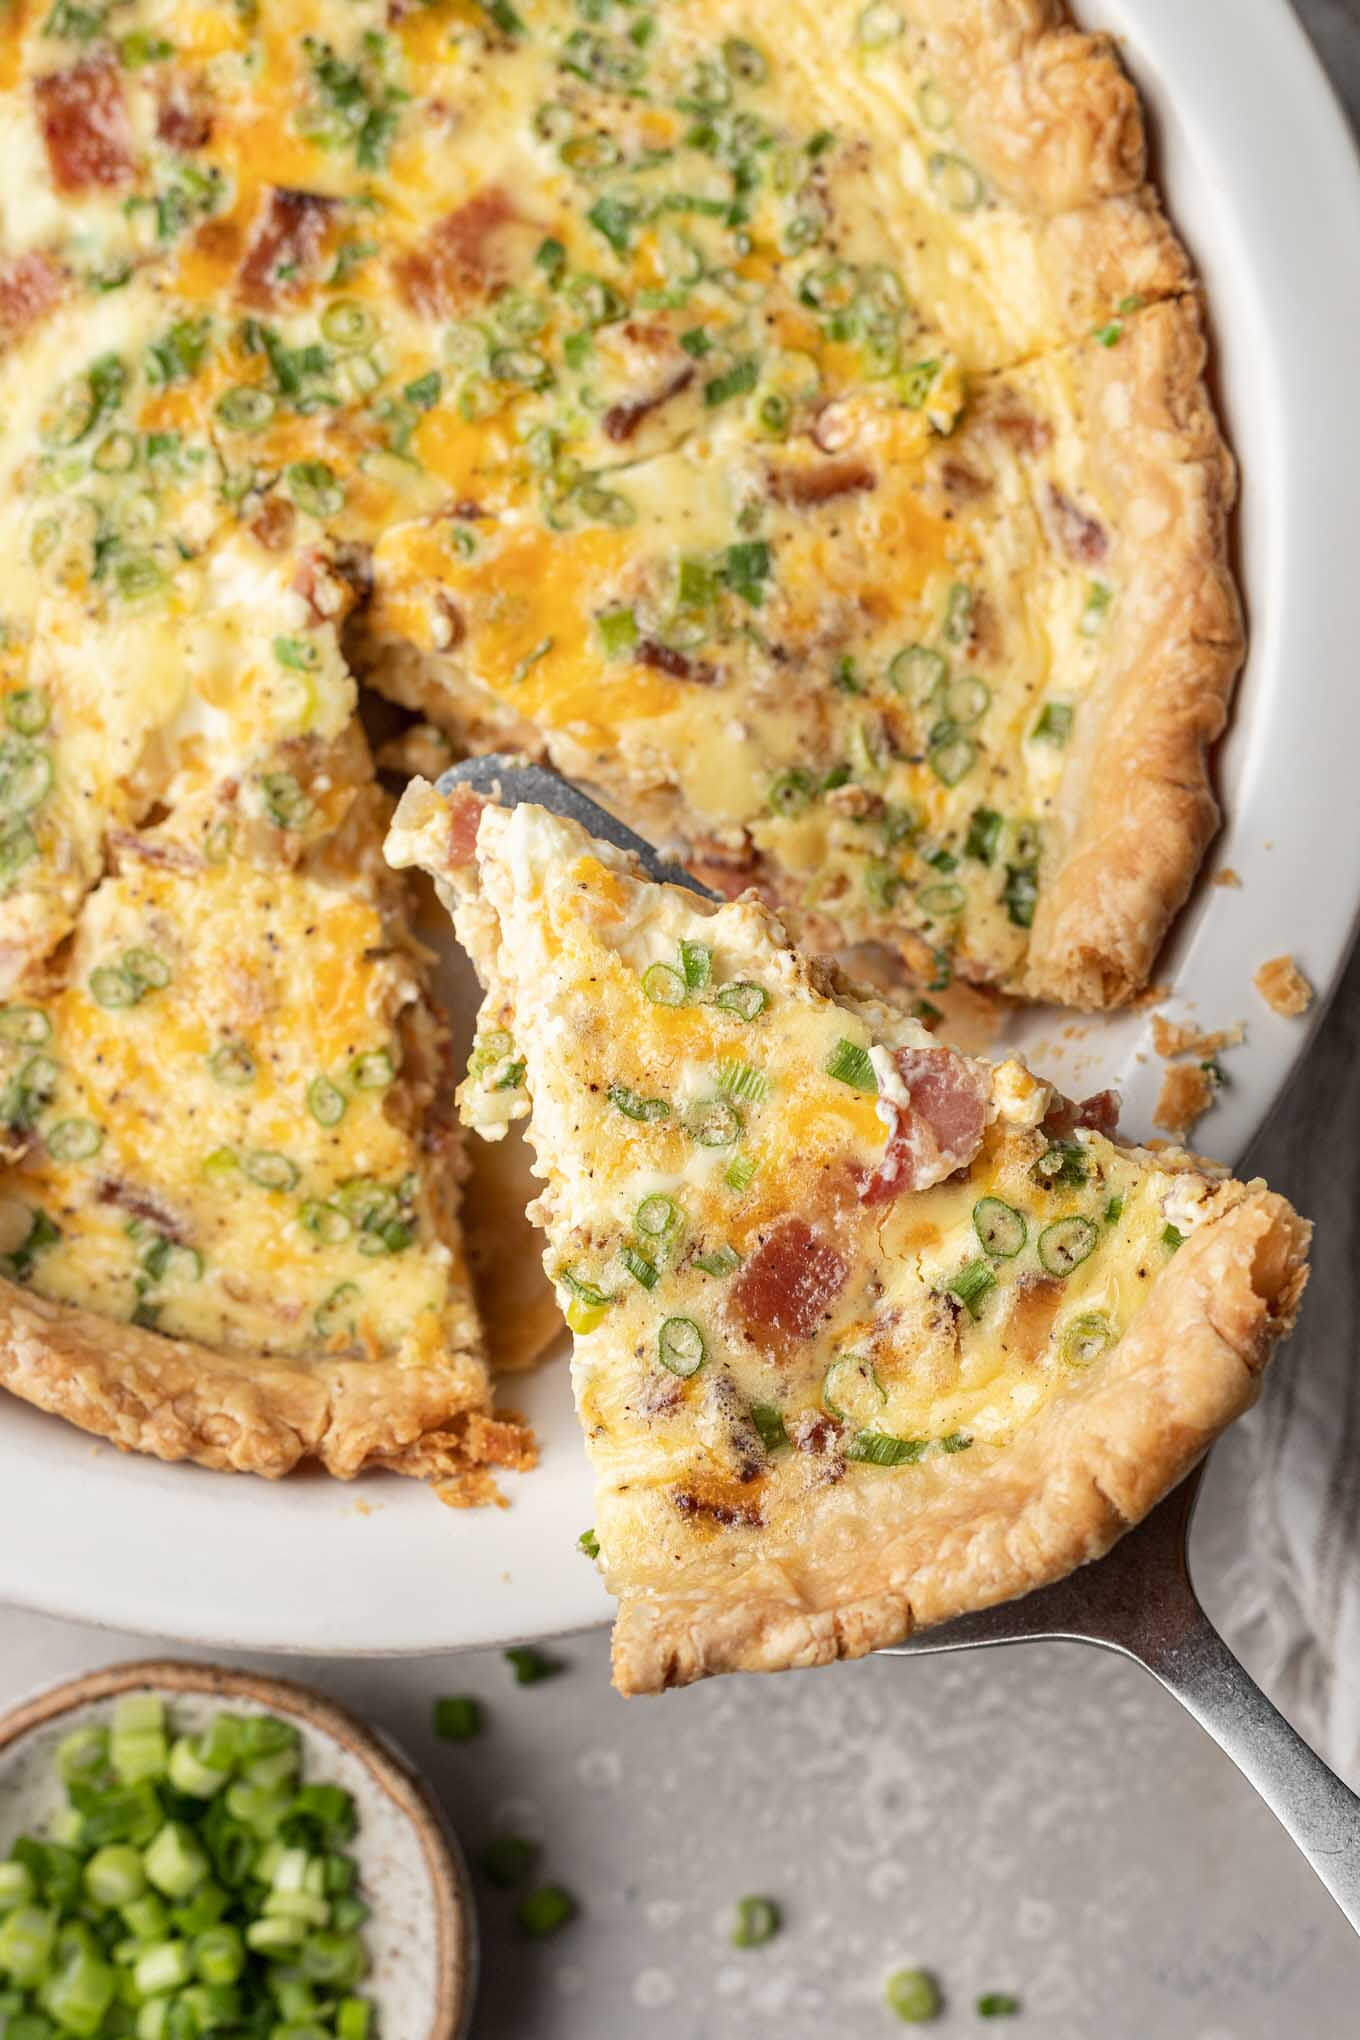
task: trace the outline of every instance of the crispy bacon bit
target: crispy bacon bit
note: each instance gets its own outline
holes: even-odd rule
[[[651,639],[644,639],[637,645],[634,655],[638,663],[676,678],[707,685],[714,682],[716,675],[714,668],[709,664],[692,660],[682,652]]]
[[[774,501],[790,507],[816,507],[841,496],[875,490],[877,483],[876,474],[866,462],[850,459],[838,459],[812,466],[771,468],[768,480],[769,492]]]
[[[296,517],[293,504],[279,494],[267,495],[248,526],[260,544],[270,551],[283,551],[289,544]]]
[[[877,1168],[860,1182],[860,1198],[866,1205],[885,1202],[904,1192],[927,1188],[969,1164],[982,1139],[990,1090],[988,1079],[980,1066],[942,1046],[925,1049],[904,1048],[894,1051],[893,1062],[910,1099],[909,1107],[881,1098],[880,1110],[894,1115],[887,1145]]]
[[[1042,1130],[1050,1139],[1064,1140],[1079,1128],[1096,1131],[1112,1140],[1117,1131],[1121,1102],[1119,1094],[1112,1090],[1104,1090],[1078,1103],[1057,1094],[1042,1122]]]
[[[956,501],[971,502],[979,500],[991,491],[991,482],[957,457],[943,461],[940,471],[940,479],[946,494]]]
[[[0,346],[9,343],[21,336],[56,304],[63,292],[65,281],[63,272],[44,253],[32,252],[0,264]]]
[[[178,1244],[185,1244],[186,1236],[180,1221],[174,1212],[152,1193],[119,1178],[103,1177],[98,1180],[96,1195],[98,1202],[114,1204],[155,1227],[165,1237]]]
[[[130,181],[135,167],[132,134],[125,105],[120,72],[111,53],[103,49],[67,69],[39,79],[35,88],[40,122],[54,184],[60,192],[73,193],[93,188],[116,188]]]
[[[475,857],[477,835],[483,809],[487,804],[484,798],[467,786],[456,786],[447,799],[448,829],[446,840],[446,860],[450,868],[473,864]]]
[[[1001,637],[999,617],[996,606],[984,592],[975,596],[970,610],[968,648],[970,656],[975,659],[995,658],[1001,650]]]
[[[1008,405],[992,413],[990,423],[1016,453],[1033,456],[1047,449],[1053,438],[1052,425],[1016,404]]]
[[[313,276],[327,224],[338,202],[334,198],[311,192],[273,187],[257,220],[238,277],[237,294],[246,303],[267,309],[280,298],[298,293]]]
[[[730,1307],[750,1339],[778,1349],[813,1336],[846,1282],[849,1270],[845,1261],[832,1245],[802,1218],[791,1218],[776,1226],[732,1281],[729,1293]]]
[[[175,150],[191,152],[204,148],[212,138],[214,122],[212,109],[203,79],[174,74],[170,78],[158,110],[156,129],[157,137]]]
[[[1050,531],[1057,543],[1070,559],[1082,564],[1095,565],[1105,559],[1109,549],[1109,539],[1104,527],[1096,518],[1085,511],[1055,484],[1049,483],[1046,494]]]
[[[116,828],[108,832],[107,840],[110,848],[116,853],[135,857],[143,862],[186,873],[196,873],[204,868],[204,860],[199,852],[187,845],[148,836],[130,829]]]
[[[837,1448],[842,1427],[829,1414],[807,1408],[794,1419],[789,1430],[790,1441],[796,1450],[809,1455],[823,1456]]]
[[[625,400],[610,406],[603,415],[602,426],[605,436],[615,443],[623,443],[629,440],[648,416],[685,391],[693,383],[695,371],[692,364],[687,363],[678,367],[657,390],[647,395]]]
[[[422,244],[394,263],[394,274],[412,308],[428,317],[451,316],[468,297],[485,297],[509,279],[509,262],[500,243],[505,229],[520,218],[512,198],[501,187],[490,184],[436,224]]]
[[[1306,1011],[1314,996],[1311,984],[1290,955],[1280,955],[1262,964],[1255,974],[1253,982],[1268,1005],[1282,1017],[1298,1017]]]

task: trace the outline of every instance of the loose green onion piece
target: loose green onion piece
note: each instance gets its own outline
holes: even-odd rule
[[[737,1156],[728,1166],[724,1173],[724,1181],[728,1188],[740,1193],[746,1190],[758,1172],[760,1165],[754,1156]]]
[[[732,1945],[743,1950],[763,1946],[776,1935],[781,1926],[781,1913],[778,1904],[772,1899],[762,1896],[745,1896],[737,1902],[737,1917],[731,1933]]]
[[[988,1992],[977,1997],[975,2008],[978,2016],[987,2019],[1017,2016],[1022,2010],[1020,1999],[1010,1993],[998,1992]]]
[[[658,1357],[662,1365],[680,1378],[690,1378],[703,1364],[706,1353],[705,1342],[700,1328],[692,1319],[677,1316],[664,1319],[658,1334]]]
[[[276,636],[273,642],[274,654],[279,663],[293,671],[306,672],[315,671],[320,662],[320,653],[315,645],[302,638],[282,636]]]
[[[65,1161],[80,1161],[89,1159],[98,1152],[104,1137],[103,1130],[92,1121],[85,1118],[68,1118],[57,1123],[45,1132],[44,1140],[49,1153],[54,1159]]]
[[[751,1414],[752,1420],[766,1450],[770,1452],[786,1448],[789,1442],[783,1415],[776,1406],[767,1404],[752,1405]]]
[[[480,1704],[474,1697],[467,1695],[450,1695],[436,1699],[433,1710],[433,1726],[435,1735],[442,1740],[463,1741],[475,1738],[482,1730],[482,1714]]]
[[[546,1885],[529,1892],[519,1903],[515,1913],[516,1923],[522,1932],[533,1938],[541,1938],[556,1932],[570,1922],[577,1912],[576,1902],[564,1888],[556,1885]]]
[[[747,1102],[758,1103],[768,1095],[769,1079],[754,1067],[737,1059],[724,1059],[717,1067],[717,1081],[719,1089],[731,1097]]]
[[[977,1258],[964,1265],[946,1285],[947,1291],[954,1296],[964,1305],[975,1320],[981,1317],[983,1299],[996,1284],[996,1276],[986,1261]]]
[[[628,1118],[641,1123],[652,1123],[669,1117],[671,1108],[663,1099],[643,1097],[623,1084],[610,1085],[607,1094],[612,1104]]]
[[[1050,742],[1061,747],[1067,743],[1071,734],[1074,710],[1070,704],[1048,701],[1044,706],[1031,734],[1035,739]]]
[[[925,1451],[926,1441],[918,1439],[904,1439],[869,1427],[856,1433],[844,1450],[847,1460],[884,1467],[915,1463],[921,1459]]]
[[[1112,1333],[1108,1319],[1102,1312],[1091,1311],[1081,1314],[1069,1323],[1062,1334],[1060,1351],[1063,1361],[1070,1366],[1081,1368],[1088,1366],[1110,1344]]]
[[[1047,1272],[1059,1278],[1065,1277],[1089,1257],[1097,1242],[1097,1229],[1089,1220],[1079,1217],[1069,1217],[1050,1224],[1039,1234],[1037,1248],[1040,1261]]]
[[[660,1241],[676,1229],[680,1221],[679,1207],[673,1199],[661,1193],[652,1193],[640,1203],[634,1216],[634,1223],[638,1232],[648,1239]]]
[[[12,1984],[24,1988],[35,1986],[41,1981],[48,1967],[58,1931],[57,1911],[30,1905],[20,1905],[8,1913],[0,1924],[0,1969],[7,1973]]]
[[[722,48],[723,59],[726,67],[733,77],[748,85],[764,83],[769,73],[768,61],[762,50],[750,41],[733,36],[725,39]]]
[[[519,1646],[507,1650],[504,1655],[514,1671],[516,1683],[520,1685],[532,1685],[560,1674],[566,1667],[560,1662],[552,1659],[530,1646]]]
[[[650,965],[643,973],[641,983],[645,997],[653,1004],[676,1008],[684,1005],[688,993],[683,974],[666,963],[657,962]]]
[[[700,1146],[715,1148],[730,1146],[739,1138],[743,1128],[742,1116],[725,1098],[717,1097],[698,1101],[690,1107],[686,1114],[685,1122],[687,1129]]]
[[[168,1776],[176,1791],[190,1797],[210,1799],[227,1783],[231,1770],[230,1765],[219,1768],[206,1763],[192,1738],[180,1738],[171,1747],[168,1765]]]
[[[348,1996],[338,2002],[335,2014],[335,2040],[372,2040],[372,2005],[366,2000]]]
[[[986,864],[992,864],[999,842],[1004,819],[998,811],[978,807],[972,813],[963,848],[963,855]]]
[[[581,1533],[577,1541],[577,1548],[585,1555],[592,1559],[598,1558],[600,1549],[598,1537],[592,1527]]]
[[[681,963],[685,984],[689,990],[702,990],[707,984],[711,975],[712,961],[712,950],[708,945],[692,940],[683,940],[680,945]]]
[[[1105,1208],[1104,1215],[1106,1223],[1115,1223],[1122,1215],[1124,1207],[1124,1199],[1122,1195],[1115,1195],[1110,1198]]]
[[[894,1972],[885,1980],[884,1995],[888,2007],[902,2023],[929,2023],[939,2016],[943,2002],[938,1985],[929,1973],[919,1968],[903,1968]]]
[[[29,1903],[36,1894],[37,1887],[31,1871],[21,1861],[0,1861],[0,1912],[7,1912],[18,1906]]]
[[[724,986],[715,994],[714,1005],[746,1022],[752,1021],[767,1009],[770,1003],[769,995],[764,988],[748,981],[735,981]]]
[[[1027,1222],[1019,1212],[999,1199],[989,1196],[981,1199],[974,1205],[972,1215],[974,1230],[985,1252],[998,1258],[1009,1259],[1019,1253],[1027,1238]]]
[[[502,1889],[511,1889],[523,1882],[532,1869],[540,1853],[538,1843],[516,1836],[496,1837],[486,1845],[481,1856],[481,1867],[489,1882]]]
[[[1085,1148],[1077,1143],[1053,1142],[1034,1165],[1031,1174],[1035,1180],[1049,1186],[1062,1185],[1074,1187],[1088,1181],[1092,1164]]]
[[[861,1092],[874,1094],[878,1089],[878,1082],[868,1048],[840,1037],[828,1055],[824,1067],[829,1076]]]
[[[84,1867],[84,1882],[91,1897],[100,1907],[115,1908],[131,1904],[145,1892],[146,1878],[141,1853],[131,1845],[111,1843],[97,1850]]]
[[[347,1108],[347,1101],[343,1093],[330,1079],[322,1075],[313,1079],[307,1089],[307,1105],[314,1119],[324,1127],[334,1126],[342,1119]]]
[[[144,1866],[147,1879],[167,1897],[181,1899],[188,1896],[210,1873],[210,1861],[191,1831],[182,1823],[167,1821],[146,1851]]]
[[[1174,1224],[1168,1223],[1164,1226],[1161,1236],[1162,1242],[1173,1252],[1183,1244],[1184,1236]]]
[[[659,1278],[659,1273],[656,1264],[628,1243],[620,1249],[620,1257],[626,1270],[640,1285],[649,1290],[654,1288]]]

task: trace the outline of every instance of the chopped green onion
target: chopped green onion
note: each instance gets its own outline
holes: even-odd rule
[[[977,745],[970,739],[952,733],[930,746],[927,756],[930,767],[943,784],[949,787],[957,785],[973,767],[977,756]]]
[[[738,396],[748,394],[755,389],[758,379],[758,365],[754,357],[746,357],[723,374],[709,379],[704,385],[704,400],[707,407],[715,408]]]
[[[961,155],[949,152],[934,152],[929,159],[928,171],[932,187],[946,206],[955,212],[968,213],[976,210],[982,202],[984,194],[983,180],[974,165]]]
[[[947,1454],[953,1455],[970,1448],[974,1442],[971,1435],[963,1432],[955,1432],[941,1437],[940,1442],[941,1449]]]
[[[937,2018],[942,2008],[942,1997],[937,1983],[929,1973],[919,1968],[903,1968],[894,1972],[885,1980],[884,1995],[888,2007],[902,2023],[928,2023]]]
[[[686,1129],[701,1146],[719,1148],[731,1145],[740,1137],[743,1127],[742,1115],[725,1098],[715,1097],[698,1101],[689,1108],[685,1117]]]
[[[649,1290],[654,1288],[659,1278],[659,1273],[656,1264],[627,1242],[620,1250],[620,1258],[627,1272],[643,1287]]]
[[[1118,1221],[1123,1214],[1124,1204],[1124,1196],[1116,1194],[1109,1199],[1104,1212],[1105,1221],[1112,1224]]]
[[[232,431],[252,433],[262,430],[271,420],[277,407],[274,395],[262,386],[242,384],[228,389],[218,398],[214,408],[218,421]]]
[[[532,1869],[540,1853],[538,1843],[516,1836],[496,1837],[485,1846],[480,1859],[482,1869],[489,1882],[502,1889],[511,1889],[523,1882]]]
[[[661,1193],[652,1193],[640,1203],[634,1216],[636,1230],[649,1239],[661,1240],[674,1231],[680,1223],[680,1209],[673,1199]]]
[[[593,1559],[598,1558],[600,1550],[599,1540],[592,1527],[581,1533],[577,1540],[577,1548],[585,1555]]]
[[[1112,1333],[1108,1319],[1102,1312],[1093,1311],[1083,1313],[1071,1321],[1065,1329],[1060,1342],[1060,1354],[1065,1364],[1080,1368],[1088,1366],[1111,1342]]]
[[[641,1123],[653,1123],[669,1117],[671,1109],[668,1103],[658,1098],[643,1096],[621,1084],[609,1085],[607,1094],[611,1103],[628,1118]]]
[[[88,982],[91,995],[98,1005],[108,1010],[124,1009],[135,1005],[141,995],[138,987],[127,973],[117,966],[100,965],[91,972]]]
[[[248,1178],[259,1186],[272,1190],[286,1191],[296,1187],[300,1173],[295,1163],[288,1157],[276,1151],[250,1151],[243,1157],[242,1165]]]
[[[40,688],[23,688],[6,697],[4,705],[5,717],[10,726],[24,736],[36,736],[45,729],[50,717],[50,704],[46,691]]]
[[[826,1369],[822,1384],[821,1397],[824,1408],[841,1422],[852,1422],[859,1428],[871,1427],[874,1415],[886,1403],[886,1395],[875,1369],[863,1355],[848,1353],[835,1357]]]
[[[1033,738],[1062,746],[1068,742],[1071,734],[1074,713],[1072,705],[1055,701],[1045,703],[1031,733]]]
[[[89,1159],[98,1152],[104,1138],[103,1129],[87,1118],[68,1118],[57,1123],[48,1129],[44,1137],[48,1152],[55,1159],[62,1161],[81,1161]]]
[[[724,1173],[724,1181],[728,1188],[740,1193],[745,1191],[758,1172],[760,1164],[756,1158],[751,1156],[737,1156],[728,1166]]]
[[[1013,1994],[1002,1992],[987,1992],[977,1998],[975,2008],[978,2016],[987,2019],[1016,2016],[1022,2011],[1021,2001]]]
[[[541,1938],[554,1933],[570,1922],[577,1912],[576,1902],[564,1888],[553,1884],[537,1888],[522,1899],[516,1909],[515,1918],[520,1930],[530,1937]]]
[[[479,1701],[470,1695],[453,1695],[436,1698],[433,1711],[434,1734],[442,1740],[463,1741],[473,1739],[482,1731],[482,1713]]]
[[[36,1007],[25,1005],[0,1006],[0,1038],[36,1046],[48,1040],[52,1032],[50,1019]]]
[[[767,1404],[752,1405],[751,1414],[752,1420],[767,1452],[772,1452],[787,1447],[789,1442],[783,1415],[776,1406]]]
[[[983,1300],[989,1291],[998,1285],[996,1275],[985,1260],[975,1259],[965,1264],[946,1284],[946,1291],[957,1298],[975,1320],[981,1317]]]
[[[564,1665],[529,1646],[518,1646],[507,1650],[504,1655],[514,1671],[516,1683],[520,1685],[532,1685],[558,1675],[565,1669]]]
[[[719,1089],[731,1097],[751,1103],[760,1103],[767,1095],[770,1087],[768,1078],[749,1064],[736,1059],[725,1059],[717,1065],[717,1082]]]
[[[870,0],[858,16],[856,24],[856,39],[860,46],[867,49],[879,48],[896,39],[902,32],[904,24],[902,16],[889,0]]]
[[[993,860],[998,846],[1003,825],[1003,818],[999,812],[985,808],[973,810],[963,848],[963,855],[989,865]]]
[[[607,611],[596,617],[596,625],[603,653],[608,658],[614,658],[633,650],[638,640],[637,617],[631,608],[622,607]]]
[[[1040,1261],[1047,1272],[1059,1278],[1066,1277],[1090,1255],[1097,1242],[1097,1229],[1087,1218],[1070,1217],[1056,1221],[1043,1229],[1038,1238],[1037,1249]]]
[[[645,997],[653,1004],[675,1008],[685,1005],[687,992],[684,976],[669,964],[657,962],[650,965],[642,974],[641,983]]]
[[[185,1899],[210,1873],[211,1863],[189,1828],[181,1823],[172,1821],[165,1824],[146,1850],[144,1866],[147,1879],[168,1898]]]
[[[771,784],[767,798],[769,806],[775,814],[785,818],[792,818],[802,813],[811,803],[817,791],[817,783],[812,773],[805,768],[794,767],[778,775]]]
[[[1113,599],[1113,590],[1107,585],[1099,581],[1091,581],[1078,627],[1082,635],[1089,637],[1097,636],[1103,628],[1106,615]]]
[[[923,705],[937,694],[945,682],[948,668],[943,653],[914,643],[895,655],[888,669],[888,678],[895,689],[917,705]]]
[[[1010,1259],[1019,1253],[1027,1238],[1027,1223],[1021,1213],[997,1198],[988,1195],[974,1204],[972,1215],[974,1229],[985,1252],[997,1258]]]
[[[1035,865],[1029,864],[1021,866],[1008,866],[1001,898],[1011,922],[1026,929],[1032,926],[1038,891],[1038,875]]]
[[[688,1378],[699,1370],[706,1356],[705,1341],[698,1325],[691,1318],[671,1317],[663,1321],[658,1334],[658,1356],[662,1365],[681,1378]]]
[[[345,500],[345,490],[329,465],[318,460],[292,462],[284,469],[283,480],[293,502],[305,513],[320,519],[333,515],[342,508]]]
[[[1174,1224],[1168,1223],[1164,1226],[1161,1236],[1162,1242],[1170,1249],[1174,1251],[1184,1243],[1184,1236]]]
[[[1033,1166],[1031,1174],[1035,1180],[1050,1187],[1059,1185],[1075,1187],[1087,1182],[1091,1172],[1091,1160],[1085,1148],[1078,1143],[1054,1141]]]
[[[690,991],[703,989],[709,981],[712,964],[712,950],[708,945],[692,940],[681,940],[680,949],[682,970],[686,986]]]
[[[347,1108],[347,1101],[343,1092],[326,1076],[320,1075],[311,1080],[306,1093],[308,1108],[315,1120],[324,1127],[331,1127],[339,1123]]]
[[[919,1462],[926,1449],[925,1440],[900,1438],[870,1427],[856,1433],[845,1448],[845,1456],[850,1461],[885,1467],[892,1467]]]
[[[932,919],[945,919],[962,912],[966,904],[966,894],[962,886],[954,882],[931,885],[918,893],[917,902],[922,912]]]
[[[770,1003],[769,993],[762,987],[749,981],[735,981],[720,988],[714,998],[714,1005],[746,1022],[752,1021],[767,1009]]]
[[[828,1055],[824,1067],[830,1077],[864,1093],[873,1093],[878,1091],[878,1081],[868,1048],[840,1037]]]
[[[739,1900],[737,1906],[737,1917],[731,1933],[731,1941],[734,1948],[747,1949],[762,1946],[773,1938],[779,1930],[781,1923],[780,1908],[774,1900],[763,1896],[746,1896]]]

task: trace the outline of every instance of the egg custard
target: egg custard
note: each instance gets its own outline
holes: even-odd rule
[[[417,780],[399,805],[386,852],[435,874],[486,986],[486,1005],[460,1105],[464,1121],[492,1140],[525,1115],[543,1189],[534,1210],[575,1340],[574,1390],[598,1484],[594,1530],[602,1572],[619,1599],[614,1676],[624,1692],[648,1692],[728,1669],[776,1669],[857,1655],[965,1610],[1018,1595],[1101,1553],[1187,1471],[1221,1428],[1253,1400],[1273,1340],[1290,1325],[1304,1281],[1308,1228],[1280,1197],[1173,1149],[1155,1153],[1119,1144],[1110,1093],[1074,1106],[1012,1059],[993,1066],[940,1045],[915,1021],[798,953],[773,914],[752,896],[715,908],[685,890],[647,883],[623,855],[539,808],[502,809],[460,788],[447,801]]]

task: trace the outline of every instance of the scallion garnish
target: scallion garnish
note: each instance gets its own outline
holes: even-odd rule
[[[691,1377],[702,1365],[706,1355],[705,1341],[698,1325],[691,1318],[671,1317],[663,1321],[658,1334],[658,1356],[662,1365],[681,1378]]]
[[[348,1103],[343,1092],[327,1076],[319,1075],[312,1080],[307,1089],[307,1105],[314,1119],[325,1128],[335,1126],[343,1118]]]
[[[1012,1994],[1003,1992],[987,1992],[977,1998],[975,2008],[978,2016],[987,2019],[1017,2016],[1022,2010],[1021,2001]]]
[[[703,989],[709,981],[712,965],[712,950],[708,945],[692,940],[682,940],[680,946],[681,966],[686,986],[691,991]]]
[[[1027,1224],[1022,1214],[999,1199],[989,1196],[981,1199],[974,1205],[972,1215],[975,1232],[985,1252],[997,1258],[1010,1259],[1020,1252],[1027,1238]]]
[[[939,2016],[943,2002],[939,1986],[928,1972],[919,1968],[903,1968],[892,1973],[885,1981],[884,1996],[889,2008],[902,2023],[928,2023]]]
[[[488,1881],[502,1889],[512,1889],[523,1882],[534,1866],[540,1852],[538,1843],[518,1836],[500,1836],[490,1841],[482,1851],[480,1866]]]
[[[1049,1274],[1062,1279],[1089,1257],[1097,1242],[1097,1228],[1087,1219],[1075,1216],[1058,1220],[1043,1229],[1038,1238],[1037,1249],[1041,1264]]]
[[[473,1739],[482,1731],[482,1716],[480,1704],[476,1698],[468,1695],[450,1695],[437,1698],[433,1708],[433,1726],[435,1735],[441,1740],[462,1741]]]
[[[906,1439],[872,1428],[866,1428],[856,1433],[845,1447],[845,1457],[851,1461],[885,1467],[916,1463],[925,1453],[926,1441],[918,1439]]]
[[[516,1909],[516,1922],[522,1932],[533,1938],[542,1938],[559,1930],[575,1916],[577,1909],[576,1902],[562,1886],[548,1885],[537,1888],[522,1899]]]
[[[593,1559],[598,1558],[600,1549],[599,1541],[593,1527],[581,1533],[577,1540],[577,1548],[585,1555]]]
[[[1164,1227],[1161,1236],[1163,1244],[1173,1251],[1183,1244],[1184,1236],[1174,1224],[1168,1222]]]
[[[769,995],[763,987],[748,981],[735,981],[720,988],[714,998],[714,1005],[746,1022],[752,1021],[767,1009],[770,1003]]]
[[[558,1675],[566,1668],[560,1661],[552,1659],[530,1646],[520,1646],[509,1649],[504,1653],[506,1660],[513,1668],[516,1683],[520,1685],[532,1685]]]
[[[789,1442],[783,1415],[776,1406],[768,1404],[754,1404],[751,1410],[752,1420],[767,1452],[771,1452],[786,1448]]]
[[[620,1250],[620,1258],[626,1271],[643,1287],[649,1290],[654,1288],[659,1278],[659,1272],[655,1263],[628,1242]]]
[[[828,1055],[824,1065],[827,1075],[861,1092],[869,1093],[878,1091],[878,1082],[868,1048],[840,1037]]]
[[[741,1256],[727,1243],[720,1247],[696,1256],[695,1265],[703,1272],[721,1280],[734,1273],[741,1264]]]
[[[645,1097],[621,1084],[609,1085],[607,1094],[611,1103],[628,1118],[641,1123],[652,1123],[669,1117],[671,1109],[668,1103],[661,1099],[653,1097]]]
[[[683,974],[672,966],[661,962],[654,962],[642,973],[641,984],[644,995],[652,1004],[671,1007],[680,1007],[686,1003],[687,989]]]
[[[742,1116],[726,1098],[715,1097],[696,1101],[688,1110],[684,1119],[687,1130],[701,1146],[716,1148],[730,1146],[739,1138],[743,1129]]]
[[[1074,711],[1070,704],[1049,700],[1044,706],[1031,734],[1036,739],[1062,746],[1068,742],[1071,733]]]
[[[752,1895],[741,1898],[737,1904],[737,1916],[731,1934],[732,1945],[743,1950],[762,1946],[771,1940],[779,1930],[781,1923],[780,1907],[769,1897]]]
[[[717,1081],[719,1089],[731,1097],[752,1103],[759,1103],[768,1095],[770,1079],[750,1065],[737,1059],[726,1059],[719,1063],[717,1070]]]

